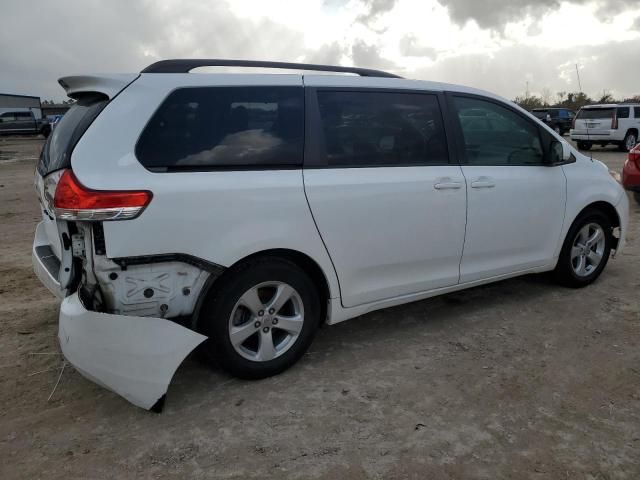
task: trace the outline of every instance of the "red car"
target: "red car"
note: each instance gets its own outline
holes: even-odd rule
[[[640,143],[629,151],[628,156],[623,168],[622,175],[622,182],[624,187],[628,190],[632,191],[637,202],[640,203]]]

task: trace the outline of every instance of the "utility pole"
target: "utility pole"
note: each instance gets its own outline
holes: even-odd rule
[[[579,86],[580,93],[582,93],[582,89],[580,77],[579,73],[578,64],[575,64],[576,71],[577,77],[578,82]]]

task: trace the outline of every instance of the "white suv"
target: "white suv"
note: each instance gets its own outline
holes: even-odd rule
[[[205,356],[241,378],[262,378],[282,371],[302,357],[320,323],[333,324],[379,309],[528,273],[552,271],[561,283],[579,288],[596,280],[611,254],[623,247],[628,218],[628,202],[623,190],[603,164],[582,155],[529,113],[496,95],[465,87],[402,79],[388,73],[354,68],[261,62],[176,60],[156,63],[137,75],[64,77],[59,82],[76,102],[54,131],[43,150],[35,178],[44,216],[36,229],[33,253],[35,271],[44,284],[62,299],[58,338],[64,355],[80,372],[144,408],[161,408],[170,379],[184,358],[199,345]],[[245,66],[347,72],[353,75],[291,74],[197,74],[188,71],[202,65]]]
[[[575,118],[573,127],[570,131],[570,138],[577,142],[578,148],[582,150],[588,150],[595,144],[603,146],[616,143],[621,151],[630,151],[638,141],[640,129],[640,104],[604,104],[602,105],[593,105],[582,107]]]

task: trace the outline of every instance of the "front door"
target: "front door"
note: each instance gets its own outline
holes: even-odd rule
[[[463,153],[462,169],[466,179],[468,200],[467,223],[460,282],[464,283],[522,271],[550,264],[553,258],[562,228],[566,201],[566,181],[562,167],[545,165],[540,130],[533,120],[500,102],[473,96],[452,95],[449,103],[458,122],[460,148]]]
[[[343,305],[349,307],[457,284],[459,276],[459,266],[464,238],[466,202],[465,183],[460,166],[450,162],[449,153],[438,96],[433,94],[321,89],[308,102],[307,109],[317,109],[317,121],[311,121],[311,134],[319,140],[314,148],[306,149],[304,177],[305,190],[313,216],[333,262],[339,279]],[[317,165],[307,166],[308,156],[317,156]]]

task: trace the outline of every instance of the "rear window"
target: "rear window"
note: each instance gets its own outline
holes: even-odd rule
[[[612,119],[615,109],[613,108],[583,108],[578,112],[577,119],[582,119],[586,120],[593,119]]]
[[[273,168],[301,165],[303,156],[304,118],[304,100],[302,87],[197,87],[177,89],[170,94],[155,113],[143,131],[136,147],[136,156],[143,166],[153,171],[190,170],[266,166]]]
[[[43,176],[63,168],[70,168],[71,153],[76,144],[92,122],[108,103],[108,98],[98,94],[88,94],[78,99],[58,123],[43,148],[38,166],[38,172]]]

